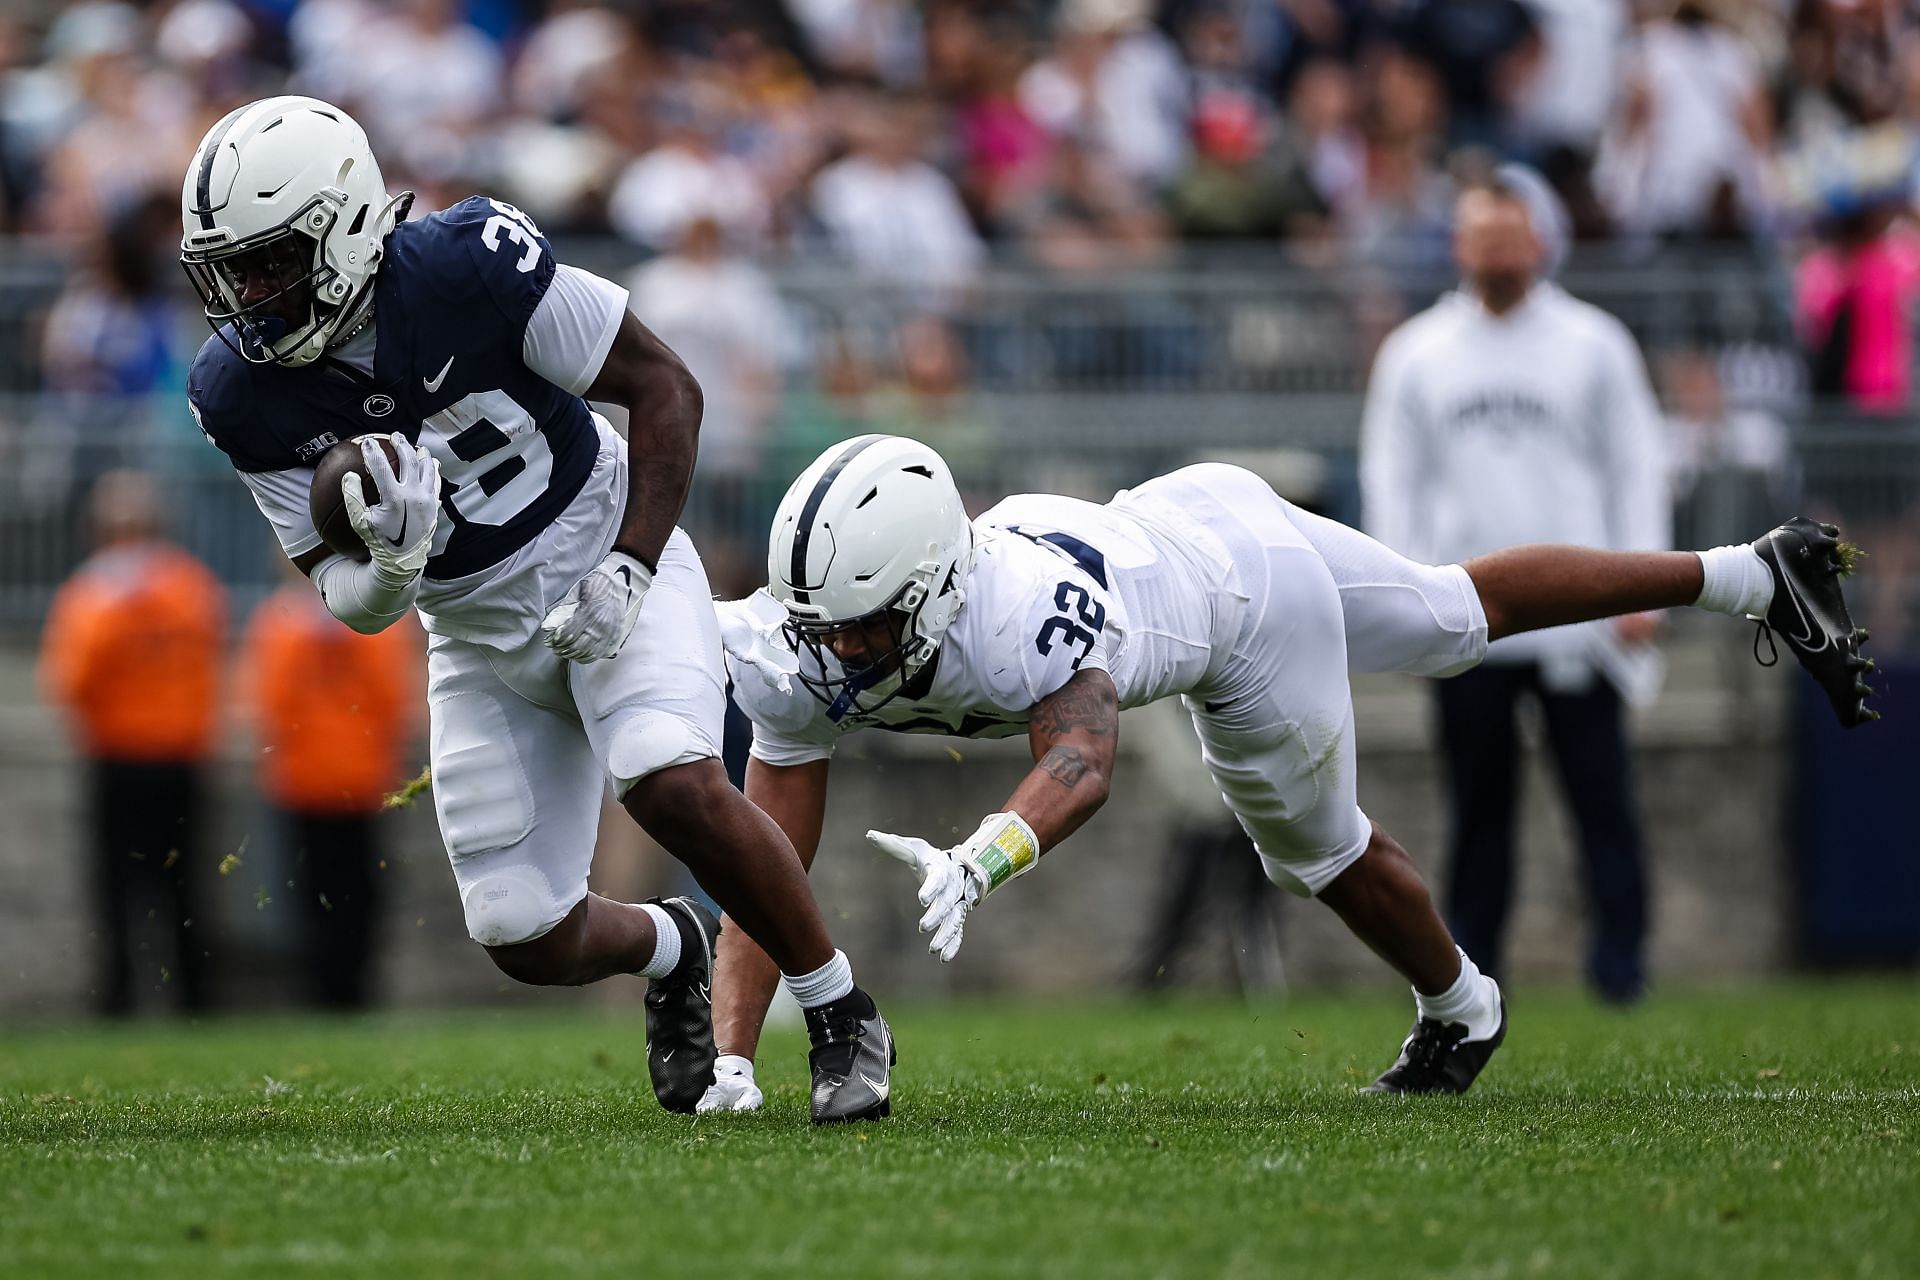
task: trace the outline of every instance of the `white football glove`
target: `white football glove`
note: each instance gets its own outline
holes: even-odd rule
[[[546,616],[541,627],[546,643],[563,658],[584,664],[613,657],[623,646],[634,627],[642,600],[655,575],[641,561],[624,553],[613,550]]]
[[[713,1083],[696,1104],[696,1114],[705,1114],[718,1111],[747,1112],[760,1110],[764,1096],[755,1083],[752,1059],[734,1055],[719,1055],[715,1061]]]
[[[987,817],[967,840],[952,850],[941,850],[923,840],[869,830],[866,837],[873,845],[910,866],[920,878],[918,901],[927,909],[919,923],[919,932],[932,934],[928,950],[945,962],[951,961],[961,945],[966,919],[978,903],[1001,885],[1030,869],[1038,859],[1039,845],[1033,830],[1017,813],[998,813]]]
[[[369,507],[360,475],[350,471],[342,477],[342,494],[350,524],[367,546],[378,576],[387,586],[401,586],[419,577],[431,555],[440,507],[440,473],[438,461],[397,432],[388,437],[398,456],[398,468],[390,463],[376,436],[361,437],[358,442],[380,500]]]

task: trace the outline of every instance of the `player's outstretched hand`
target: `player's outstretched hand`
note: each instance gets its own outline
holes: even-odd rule
[[[420,574],[431,555],[440,507],[440,473],[438,461],[397,432],[386,438],[396,452],[397,464],[391,463],[379,437],[367,436],[357,441],[380,500],[369,507],[360,475],[350,470],[342,478],[342,495],[349,522],[367,546],[376,570],[393,586],[405,585]]]
[[[911,867],[920,880],[918,900],[926,910],[919,924],[919,931],[932,934],[928,950],[945,962],[951,961],[961,945],[966,917],[981,895],[981,887],[951,851],[938,849],[924,840],[870,830],[866,835],[871,844]]]
[[[696,1104],[696,1115],[719,1111],[746,1112],[759,1110],[763,1103],[763,1096],[754,1079],[752,1059],[734,1055],[719,1055],[714,1063],[714,1082]]]
[[[562,657],[582,664],[612,658],[620,651],[634,627],[643,598],[654,575],[639,559],[614,550],[547,614],[541,627],[546,643]]]

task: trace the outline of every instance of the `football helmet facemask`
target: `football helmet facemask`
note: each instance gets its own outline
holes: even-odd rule
[[[283,96],[260,100],[227,114],[208,131],[196,151],[183,183],[181,261],[200,296],[210,327],[243,358],[253,363],[308,364],[360,324],[372,303],[371,283],[389,233],[413,199],[410,191],[390,199],[363,130],[343,111],[315,98]]]
[[[972,527],[948,467],[934,450],[914,440],[873,434],[840,443],[821,455],[790,487],[777,509],[769,546],[769,591],[787,609],[786,631],[798,650],[806,656],[797,678],[827,707],[829,720],[870,713],[899,695],[934,657],[964,598],[974,550]]]

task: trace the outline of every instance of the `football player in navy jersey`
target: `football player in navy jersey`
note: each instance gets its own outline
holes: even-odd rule
[[[540,230],[514,206],[479,196],[407,222],[411,194],[389,195],[361,128],[340,109],[308,97],[272,97],[228,113],[204,137],[184,178],[182,259],[214,330],[189,372],[189,404],[204,433],[229,457],[291,558],[347,626],[373,633],[416,607],[427,629],[434,803],[471,934],[504,973],[530,984],[580,984],[623,973],[645,974],[649,1071],[662,1106],[689,1113],[713,1079],[710,976],[718,922],[691,898],[622,904],[586,890],[602,790],[609,782],[633,819],[684,864],[780,967],[813,1036],[811,1118],[823,1123],[887,1114],[892,1036],[829,936],[792,847],[782,830],[730,786],[719,760],[725,684],[718,625],[700,558],[676,522],[688,490],[703,401],[682,362],[628,311],[621,287],[556,261]],[[349,472],[341,496],[367,560],[330,551],[308,516],[314,462],[336,443],[358,438],[377,493]],[[621,404],[630,414],[627,441],[587,406],[589,400]]]

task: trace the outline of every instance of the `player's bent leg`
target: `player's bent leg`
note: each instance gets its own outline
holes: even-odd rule
[[[640,904],[627,904],[587,892],[552,926],[513,942],[482,943],[488,955],[503,974],[523,984],[545,986],[578,986],[623,974],[646,975],[659,948],[662,932],[656,919]],[[501,881],[487,878],[476,886],[484,895]]]
[[[1504,1040],[1507,1023],[1504,1001],[1495,982],[1482,974],[1455,944],[1435,909],[1424,882],[1403,849],[1375,822],[1365,851],[1318,895],[1361,940],[1414,982],[1419,1014],[1396,1062],[1366,1090],[1375,1093],[1465,1093]]]
[[[709,757],[652,772],[629,788],[621,802],[636,822],[659,844],[688,867],[700,884],[787,974],[806,973],[828,962],[835,951],[798,859],[782,830],[730,783],[718,758]]]
[[[1489,620],[1470,576],[1458,565],[1430,566],[1413,561],[1356,529],[1283,503],[1286,519],[1302,534],[1327,566],[1339,595],[1345,626],[1348,670],[1360,672],[1394,672],[1443,678],[1479,664],[1489,642]]]
[[[1425,883],[1405,852],[1377,823],[1371,823],[1366,848],[1318,892],[1316,896],[1339,916],[1352,932],[1424,994],[1439,995],[1457,980],[1460,967],[1455,942],[1433,903]]]
[[[435,810],[472,938],[489,949],[528,943],[553,931],[584,897],[597,827],[601,785],[593,757],[574,720],[516,695],[500,678],[487,651],[468,643],[435,636],[429,650],[430,753]]]
[[[677,1066],[698,1072],[703,1040],[706,1077],[663,1089],[654,1070],[656,1092],[667,1108],[689,1112],[711,1079],[711,1021],[705,1002],[716,922],[706,910],[682,898],[631,905],[587,893],[605,776],[577,719],[514,689],[556,694],[565,688],[564,664],[543,647],[504,653],[437,636],[430,647],[429,675],[435,805],[470,933],[503,973],[531,985],[578,985],[622,973],[652,978],[649,994],[649,1067],[655,1067],[655,1004],[701,992],[692,1015],[670,1010],[665,1022],[681,1031]]]
[[[588,735],[630,817],[682,863],[779,967],[789,990],[805,1012],[813,1048],[811,1116],[817,1124],[883,1116],[889,1111],[890,1066],[895,1056],[891,1034],[868,995],[855,986],[847,958],[834,948],[797,855],[780,827],[731,786],[718,759],[725,704],[718,623],[704,572],[685,534],[675,531],[635,629],[621,653],[609,661],[572,669],[571,683]]]
[[[1227,804],[1254,843],[1270,878],[1292,892],[1326,898],[1352,930],[1413,982],[1420,1018],[1402,1051],[1415,1073],[1383,1076],[1383,1091],[1425,1091],[1462,1087],[1462,1068],[1479,1049],[1460,1056],[1456,1046],[1469,1040],[1485,1043],[1498,1035],[1498,988],[1459,953],[1406,855],[1367,819],[1356,803],[1351,701],[1346,684],[1346,621],[1332,572],[1297,531],[1263,549],[1266,565],[1245,563],[1242,578],[1263,588],[1249,603],[1249,622],[1229,658],[1188,701],[1207,764]]]
[[[1263,479],[1242,467],[1205,462],[1180,469],[1139,487],[1137,494],[1164,498],[1221,539],[1255,595],[1275,594],[1272,587],[1262,585],[1265,567],[1255,561],[1262,551],[1288,546],[1312,552],[1331,581],[1344,631],[1344,662],[1347,670],[1445,676],[1479,663],[1487,646],[1486,623],[1471,581],[1458,566],[1430,566],[1413,561],[1354,528],[1308,512],[1280,497]]]
[[[1703,576],[1701,556],[1692,552],[1615,551],[1553,544],[1539,544],[1508,548],[1469,560],[1462,567],[1472,580],[1486,616],[1490,641],[1528,631],[1648,611],[1692,605],[1701,595]]]

